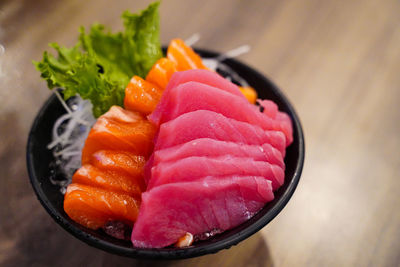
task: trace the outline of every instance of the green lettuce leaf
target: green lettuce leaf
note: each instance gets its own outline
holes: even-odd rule
[[[157,60],[162,57],[161,45],[159,35],[160,30],[159,25],[159,15],[157,11],[160,3],[156,2],[151,5],[139,15],[133,14],[128,11],[125,11],[122,16],[126,30],[127,39],[136,41],[134,45],[136,49],[135,58],[135,62],[137,62],[141,72],[147,74],[148,72]]]
[[[125,88],[134,74],[144,78],[153,65],[162,55],[159,34],[159,25],[158,2],[150,5],[138,15],[125,11],[122,16],[125,28],[124,32],[112,33],[99,23],[91,26],[89,33],[86,33],[84,27],[80,28],[79,42],[72,48],[62,47],[55,43],[50,44],[56,51],[59,56],[55,57],[45,50],[42,61],[33,63],[41,73],[41,77],[46,80],[50,89],[58,87],[64,88],[63,94],[65,99],[78,94],[84,99],[89,99],[93,105],[93,113],[96,118],[108,111],[112,105],[122,106],[125,93]]]

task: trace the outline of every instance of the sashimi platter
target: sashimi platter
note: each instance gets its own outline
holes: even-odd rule
[[[300,123],[292,106],[281,92],[258,72],[231,58],[236,53],[220,54],[192,48],[195,38],[184,40],[178,38],[171,40],[165,48],[161,47],[158,7],[157,1],[136,14],[125,11],[122,16],[124,27],[123,32],[113,33],[102,24],[93,24],[89,30],[81,28],[78,43],[71,48],[50,44],[56,51],[56,57],[46,51],[41,61],[34,61],[35,66],[54,93],[41,109],[32,127],[28,142],[27,155],[28,169],[32,185],[40,201],[56,222],[77,237],[91,245],[113,253],[132,257],[163,258],[181,258],[199,256],[232,246],[258,231],[277,215],[293,194],[300,177],[304,159],[304,141]]]

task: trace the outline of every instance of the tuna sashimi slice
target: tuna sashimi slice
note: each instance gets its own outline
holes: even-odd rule
[[[269,117],[273,119],[275,119],[278,112],[278,106],[273,101],[269,100],[264,100],[258,99],[257,102],[262,108],[262,113],[266,114]]]
[[[153,167],[151,171],[151,178],[147,187],[147,191],[151,190],[161,185],[169,183],[186,182],[195,181],[200,178],[207,176],[212,176],[217,177],[214,179],[220,179],[220,176],[240,175],[251,176],[260,176],[271,181],[273,190],[275,190],[283,184],[284,180],[284,171],[281,166],[271,164],[264,161],[256,161],[251,158],[233,157],[230,155],[212,158],[213,157],[198,157],[196,156],[184,158],[173,162],[162,162]]]
[[[161,125],[158,134],[155,146],[155,150],[157,150],[185,143],[200,138],[209,138],[217,140],[234,142],[243,144],[254,145],[260,145],[268,143],[280,151],[283,157],[285,154],[286,142],[284,134],[279,131],[266,131],[258,126],[228,118],[215,112],[206,110],[198,110],[183,114],[175,119]]]
[[[151,177],[151,170],[153,166],[154,162],[154,153],[152,153],[149,159],[144,166],[143,170],[144,174],[144,180],[147,186]]]
[[[248,157],[258,161],[266,161],[272,164],[276,164],[283,168],[284,168],[284,163],[281,152],[267,143],[261,145],[250,145],[218,140],[207,138],[199,138],[185,143],[168,148],[159,150],[154,152],[154,161],[153,166],[154,166],[161,162],[175,161],[186,157],[195,156],[208,156],[213,157],[226,155],[228,154],[235,157]]]
[[[251,104],[243,97],[239,97],[215,87],[196,82],[187,82],[169,90],[165,95],[166,103],[161,116],[160,123],[168,122],[185,113],[197,110],[209,110],[223,115],[229,118],[259,126],[265,130],[273,130],[282,131],[285,135],[288,146],[293,141],[292,130],[292,126],[290,121],[283,119],[272,119],[263,113],[262,114],[256,106]]]
[[[266,203],[274,198],[270,182],[261,177],[247,177],[232,176],[219,179],[212,177],[206,177],[196,182],[165,184],[142,194],[142,202],[137,220],[132,231],[132,241],[134,246],[146,248],[159,248],[171,245],[187,232],[198,235],[215,230],[225,231],[239,225],[247,220],[262,208]]]
[[[202,69],[195,69],[191,70],[176,72],[173,74],[167,86],[159,103],[153,113],[149,115],[149,120],[158,125],[160,124],[160,120],[162,115],[165,110],[167,102],[168,95],[170,90],[181,84],[192,81],[201,83],[212,86],[233,94],[241,98],[244,98],[243,94],[239,90],[238,86],[227,80],[218,74],[218,73]]]

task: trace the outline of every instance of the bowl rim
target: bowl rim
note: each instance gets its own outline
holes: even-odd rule
[[[267,212],[252,224],[236,233],[214,242],[203,247],[202,246],[177,249],[146,249],[133,247],[129,248],[121,246],[99,239],[92,235],[76,227],[67,220],[55,209],[43,190],[35,172],[32,153],[31,153],[33,146],[32,137],[38,127],[40,120],[47,109],[56,98],[54,94],[48,98],[36,116],[29,133],[26,151],[27,168],[30,181],[38,199],[44,208],[59,225],[81,241],[83,241],[89,245],[113,254],[135,258],[160,259],[177,259],[190,258],[218,252],[220,250],[229,248],[235,245],[259,231],[278,215],[288,202],[293,194],[299,182],[304,163],[305,153],[305,145],[304,136],[300,120],[294,108],[282,91],[267,77],[248,65],[236,59],[226,59],[253,73],[263,80],[264,83],[268,85],[287,107],[292,118],[294,132],[298,132],[298,149],[299,158],[293,174],[293,178],[290,182],[280,198]],[[194,49],[202,55],[214,57],[221,54],[216,52],[205,49]]]

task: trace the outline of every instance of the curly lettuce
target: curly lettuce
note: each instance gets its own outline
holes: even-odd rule
[[[42,61],[32,62],[41,73],[41,77],[46,80],[49,89],[60,87],[64,89],[63,93],[65,99],[78,94],[84,99],[89,99],[93,106],[93,113],[96,118],[108,111],[112,105],[122,106],[125,93],[125,88],[134,74],[144,78],[150,69],[158,59],[162,57],[162,53],[159,32],[159,25],[158,2],[150,5],[139,14],[133,14],[128,11],[123,12],[124,32],[112,33],[103,25],[99,24],[92,25],[88,34],[81,26],[78,44],[71,48],[63,47],[55,43],[48,44],[57,51],[57,58],[45,50]]]

